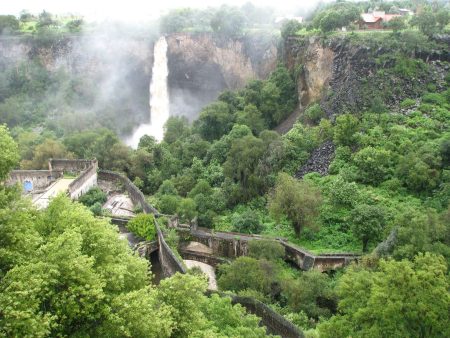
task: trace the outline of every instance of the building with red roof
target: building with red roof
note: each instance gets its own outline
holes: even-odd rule
[[[371,13],[365,13],[361,14],[361,17],[359,21],[359,25],[360,29],[382,29],[384,28],[383,24],[388,22],[392,20],[393,18],[397,17],[401,17],[401,15],[399,14],[387,14],[383,11],[374,11]]]

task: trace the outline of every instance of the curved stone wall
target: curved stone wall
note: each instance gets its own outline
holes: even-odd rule
[[[126,177],[116,172],[104,170],[100,170],[98,173],[98,178],[107,181],[118,182],[122,185],[135,205],[139,205],[142,209],[144,213],[152,213],[156,215],[159,215],[158,211],[146,201],[142,192]],[[155,219],[155,224],[158,237],[159,249],[158,253],[163,273],[167,277],[177,273],[175,272],[185,273],[186,271],[184,266],[175,255],[166,242],[157,221]]]

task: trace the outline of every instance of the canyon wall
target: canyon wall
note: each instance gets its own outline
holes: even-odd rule
[[[380,99],[387,107],[395,109],[404,98],[415,98],[420,96],[426,88],[425,83],[435,83],[438,89],[442,89],[445,84],[444,77],[444,69],[449,66],[444,62],[450,59],[448,50],[432,50],[425,52],[417,52],[413,46],[404,46],[403,51],[405,55],[399,58],[389,47],[389,40],[379,41],[370,38],[366,41],[352,40],[351,36],[339,36],[330,38],[293,36],[286,39],[284,47],[284,62],[297,79],[300,107],[300,111],[311,103],[318,102],[329,117],[347,112],[355,113],[370,109],[376,99]],[[404,71],[404,63],[411,68]],[[427,67],[421,66],[422,61]],[[413,69],[413,74],[407,74]]]
[[[170,107],[171,115],[186,115],[191,121],[197,117],[201,108],[218,97],[223,90],[243,88],[251,79],[262,79],[268,76],[277,65],[277,39],[266,35],[255,35],[235,40],[219,38],[207,33],[198,34],[184,33],[178,33],[167,36],[169,72],[168,80],[170,95]]]

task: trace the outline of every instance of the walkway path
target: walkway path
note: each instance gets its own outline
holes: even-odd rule
[[[60,193],[63,192],[65,193],[68,189],[69,185],[76,179],[74,178],[63,178],[59,179],[50,186],[44,193],[33,200],[33,202],[37,207],[39,209],[43,209],[47,207],[49,205],[50,199],[56,196]]]
[[[212,266],[202,262],[191,260],[184,260],[184,262],[189,269],[195,267],[196,267],[200,268],[203,273],[208,277],[208,289],[211,290],[217,290],[218,288],[217,289],[216,275],[213,267]]]

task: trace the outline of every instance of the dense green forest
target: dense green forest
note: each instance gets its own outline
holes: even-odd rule
[[[117,236],[116,228],[101,217],[109,214],[100,208],[106,197],[99,189],[91,191],[76,203],[63,196],[56,197],[46,210],[36,210],[17,188],[4,185],[10,169],[46,169],[48,158],[97,158],[100,167],[126,174],[163,215],[177,215],[181,222],[216,230],[262,235],[268,239],[249,243],[249,254],[217,268],[219,290],[261,300],[300,328],[309,337],[450,337],[449,317],[450,305],[450,92],[449,35],[450,9],[447,1],[340,1],[321,5],[306,15],[303,23],[289,19],[277,28],[272,10],[252,6],[171,10],[159,22],[161,33],[188,32],[208,32],[226,39],[239,39],[257,30],[280,34],[280,57],[278,67],[264,80],[251,80],[242,90],[226,91],[204,108],[193,124],[183,117],[169,117],[161,143],[150,136],[142,136],[137,149],[128,148],[120,137],[144,119],[138,104],[125,122],[124,111],[132,104],[119,95],[116,101],[94,105],[101,94],[93,80],[61,70],[50,70],[37,59],[25,60],[17,66],[0,64],[0,132],[0,336],[46,337],[51,336],[152,337],[265,337],[265,329],[257,326],[260,320],[226,298],[205,295],[207,280],[195,271],[163,280],[159,285],[153,285],[148,262],[136,256]],[[288,38],[306,42],[312,36],[325,45],[339,44],[370,49],[375,71],[363,75],[357,101],[330,108],[323,102],[332,102],[335,92],[323,92],[322,99],[303,107],[293,127],[284,135],[273,130],[299,107],[299,76],[303,65],[289,68],[282,56]],[[69,37],[82,35],[94,29],[80,17],[58,19],[44,11],[40,15],[0,16],[0,31],[5,39],[30,39],[35,47],[52,46]],[[316,253],[345,252],[361,254],[359,261],[335,272],[299,271],[283,260],[283,247],[270,239],[280,237]],[[380,31],[359,30],[356,23],[361,13],[376,9],[396,15],[401,7],[411,9],[416,14],[392,20]],[[313,172],[297,175],[321,145],[333,145],[334,154],[326,175]],[[153,215],[139,215],[128,226],[137,235],[151,239],[155,237]],[[168,243],[176,248],[176,235],[169,233]],[[138,74],[128,73],[124,86]],[[144,105],[146,97],[135,97]],[[443,58],[436,67],[435,57]]]

